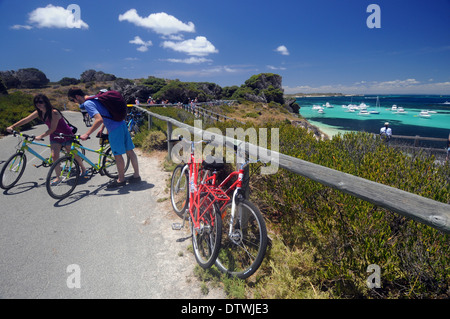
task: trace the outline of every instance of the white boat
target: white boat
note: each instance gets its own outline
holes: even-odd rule
[[[430,118],[432,116],[428,113],[430,112],[426,110],[422,110],[419,114],[420,117],[426,118]]]
[[[318,109],[318,113],[320,114],[324,114],[325,113],[323,108],[319,108],[321,109]]]
[[[312,109],[314,110],[318,110],[323,108],[319,105],[313,105]]]
[[[360,110],[361,109],[366,109],[367,107],[368,106],[364,103],[362,103],[358,106]]]
[[[368,109],[361,109],[359,113],[357,114],[363,116],[367,116],[371,114],[366,110]]]
[[[380,104],[379,103],[379,98],[377,95],[376,106],[376,110],[370,110],[369,113],[372,114],[377,114],[381,113],[379,111]]]
[[[393,111],[397,111],[397,105],[393,105],[391,109]]]
[[[328,102],[327,101],[325,105],[322,105],[328,108],[332,108],[335,106],[333,106]]]
[[[404,109],[403,107],[398,107],[396,112],[394,113],[399,114],[407,114],[407,113]]]

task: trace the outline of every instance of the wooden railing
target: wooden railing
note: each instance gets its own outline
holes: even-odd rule
[[[392,211],[408,218],[410,218],[446,233],[450,233],[450,205],[414,194],[392,187],[355,176],[332,169],[316,164],[250,144],[251,147],[246,147],[250,156],[261,159],[263,162],[275,164],[282,168],[320,183]],[[172,134],[173,126],[184,129],[195,135],[200,135],[204,138],[209,138],[214,135],[216,141],[223,141],[226,146],[230,146],[235,145],[237,141],[233,138],[212,133],[208,131],[200,130],[170,118],[153,113],[140,107],[136,107],[141,111],[147,113],[149,117],[154,117],[167,122],[167,133],[168,139],[173,138]],[[169,157],[171,155],[172,145],[168,142]]]
[[[423,137],[417,135],[415,136],[414,136],[392,135],[391,139],[400,140],[407,140],[414,141],[414,145],[402,145],[402,147],[418,148],[434,152],[440,152],[445,153],[446,149],[443,147],[447,144],[445,144],[448,139],[443,138]],[[442,148],[437,148],[420,146],[419,143],[420,141],[433,142],[438,142],[442,144]]]
[[[140,107],[146,106],[161,107],[173,107],[177,108],[178,107],[184,110],[197,116],[202,117],[208,118],[215,121],[220,121],[233,120],[238,122],[244,125],[244,123],[235,119],[222,114],[218,113],[206,108],[201,107],[201,103],[194,105],[188,104],[141,104]],[[136,104],[132,106],[137,106]]]

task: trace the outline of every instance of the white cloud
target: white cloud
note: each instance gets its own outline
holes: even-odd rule
[[[24,29],[28,30],[32,29],[32,26],[28,25],[15,25],[10,28],[16,30]]]
[[[286,70],[286,68],[284,67],[276,67],[271,65],[267,65],[267,68],[271,70]]]
[[[135,36],[135,38],[134,39],[129,41],[129,43],[138,45],[139,47],[136,49],[141,52],[145,52],[148,51],[148,46],[152,46],[152,41],[143,41],[139,36]]]
[[[39,28],[68,28],[87,29],[90,27],[72,12],[72,11],[59,6],[54,6],[50,4],[43,8],[38,8],[32,11],[29,15],[29,19],[28,21],[30,24]],[[28,29],[32,26],[20,26],[20,28],[24,28]]]
[[[136,25],[142,27],[153,30],[155,32],[162,35],[166,35],[176,34],[180,32],[195,32],[195,27],[192,22],[184,23],[173,16],[163,12],[150,14],[148,17],[143,17],[139,16],[136,9],[131,9],[123,14],[119,14],[119,21],[127,21]]]
[[[288,55],[290,54],[286,46],[282,45],[280,46],[274,51],[278,52],[283,55]]]
[[[202,77],[219,76],[223,76],[233,74],[247,74],[258,71],[254,69],[251,69],[247,66],[213,66],[205,68],[193,68],[189,70],[166,70],[156,75],[163,77],[171,77],[192,79],[194,77]]]
[[[197,36],[195,39],[191,39],[178,42],[170,41],[165,41],[162,43],[162,47],[171,49],[175,51],[185,53],[189,55],[198,56],[205,56],[214,53],[218,53],[218,51],[211,42],[207,41],[206,37],[201,36]]]
[[[163,60],[174,63],[195,64],[198,64],[208,62],[213,62],[213,60],[204,58],[192,57],[191,57],[187,59],[169,59]]]

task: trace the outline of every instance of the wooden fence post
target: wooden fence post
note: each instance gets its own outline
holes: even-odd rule
[[[167,137],[168,155],[168,159],[171,160],[172,142],[170,142],[170,140],[172,137],[172,124],[171,122],[167,122]]]

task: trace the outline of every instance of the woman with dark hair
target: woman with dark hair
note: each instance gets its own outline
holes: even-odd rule
[[[73,134],[71,129],[63,117],[59,110],[55,109],[46,95],[42,94],[39,94],[34,97],[34,103],[35,111],[26,117],[6,128],[8,132],[12,132],[15,127],[19,127],[38,118],[44,122],[48,126],[48,130],[35,138],[37,140],[42,140],[45,136],[50,136],[51,155],[54,162],[60,157],[60,151],[63,146],[69,153],[71,147],[72,139],[65,137],[62,138],[57,135],[61,133],[69,135]],[[80,165],[82,176],[86,175],[86,169],[80,158],[77,156],[77,160]],[[54,182],[60,181],[58,176]]]

